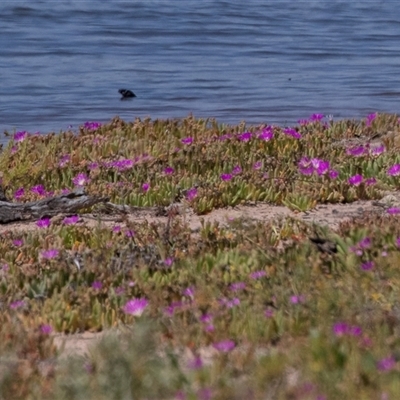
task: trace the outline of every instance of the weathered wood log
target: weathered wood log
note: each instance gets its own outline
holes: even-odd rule
[[[45,216],[51,217],[60,214],[73,214],[84,208],[87,208],[99,203],[105,203],[109,201],[110,198],[98,196],[90,196],[85,193],[84,188],[78,188],[72,192],[32,202],[22,203],[14,203],[6,201],[0,201],[0,224],[3,224],[18,221],[26,221],[39,219]]]

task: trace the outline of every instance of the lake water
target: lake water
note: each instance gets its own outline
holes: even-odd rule
[[[190,112],[199,117],[214,117],[225,123],[237,123],[243,120],[250,123],[270,123],[289,125],[314,113],[332,114],[335,119],[346,117],[361,118],[374,111],[399,112],[400,87],[400,14],[392,1],[289,1],[231,0],[227,1],[187,0],[109,0],[105,1],[85,0],[2,0],[0,4],[0,130],[57,131],[89,121],[107,122],[117,114],[128,121],[136,117],[169,118],[187,116]],[[119,88],[129,88],[138,96],[129,101],[120,101]]]

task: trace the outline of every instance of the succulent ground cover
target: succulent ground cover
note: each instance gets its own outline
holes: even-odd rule
[[[372,114],[362,121],[332,121],[317,113],[294,127],[227,125],[191,117],[181,120],[138,120],[126,122],[116,118],[108,124],[86,123],[76,132],[43,135],[15,132],[0,155],[1,183],[7,199],[20,202],[32,201],[84,187],[87,193],[109,197],[111,204],[138,207],[169,206],[166,217],[133,222],[124,214],[118,223],[106,224],[106,210],[95,206],[80,214],[38,219],[33,230],[4,229],[0,241],[0,398],[9,399],[244,399],[395,399],[400,389],[400,296],[400,207],[386,202],[378,211],[345,221],[335,230],[290,216],[263,221],[256,218],[235,218],[221,223],[204,220],[198,229],[192,229],[185,216],[189,211],[204,216],[216,209],[261,203],[287,207],[301,215],[320,205],[377,200],[396,194],[400,185],[399,120],[396,115]],[[87,355],[63,356],[53,342],[56,333],[86,332],[110,331]],[[91,227],[81,222],[88,213],[96,217]]]

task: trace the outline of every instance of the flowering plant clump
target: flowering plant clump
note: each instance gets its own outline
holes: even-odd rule
[[[400,280],[400,202],[398,198],[400,167],[400,125],[398,116],[374,113],[361,120],[337,121],[316,113],[290,127],[227,125],[209,119],[151,120],[138,118],[131,122],[115,118],[108,124],[88,122],[77,131],[48,135],[15,134],[0,154],[2,209],[21,209],[18,223],[3,223],[0,244],[0,341],[7,354],[0,378],[1,398],[39,398],[47,399],[76,397],[111,398],[267,398],[273,390],[273,398],[398,398],[398,288]],[[86,354],[83,363],[64,356],[60,337],[73,340],[72,352],[81,346],[81,336],[101,337]],[[52,197],[64,194],[70,207],[57,216]],[[75,194],[85,193],[75,203]]]

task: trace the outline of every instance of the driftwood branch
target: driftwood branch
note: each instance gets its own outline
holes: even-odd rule
[[[64,194],[49,198],[43,199],[38,201],[25,203],[14,203],[6,201],[0,201],[0,224],[3,224],[16,221],[27,221],[41,218],[45,216],[51,217],[62,213],[67,214],[75,213],[84,208],[90,207],[99,203],[104,203],[110,200],[106,197],[94,196],[90,196],[86,194],[83,188],[79,188],[74,191],[67,194]]]

